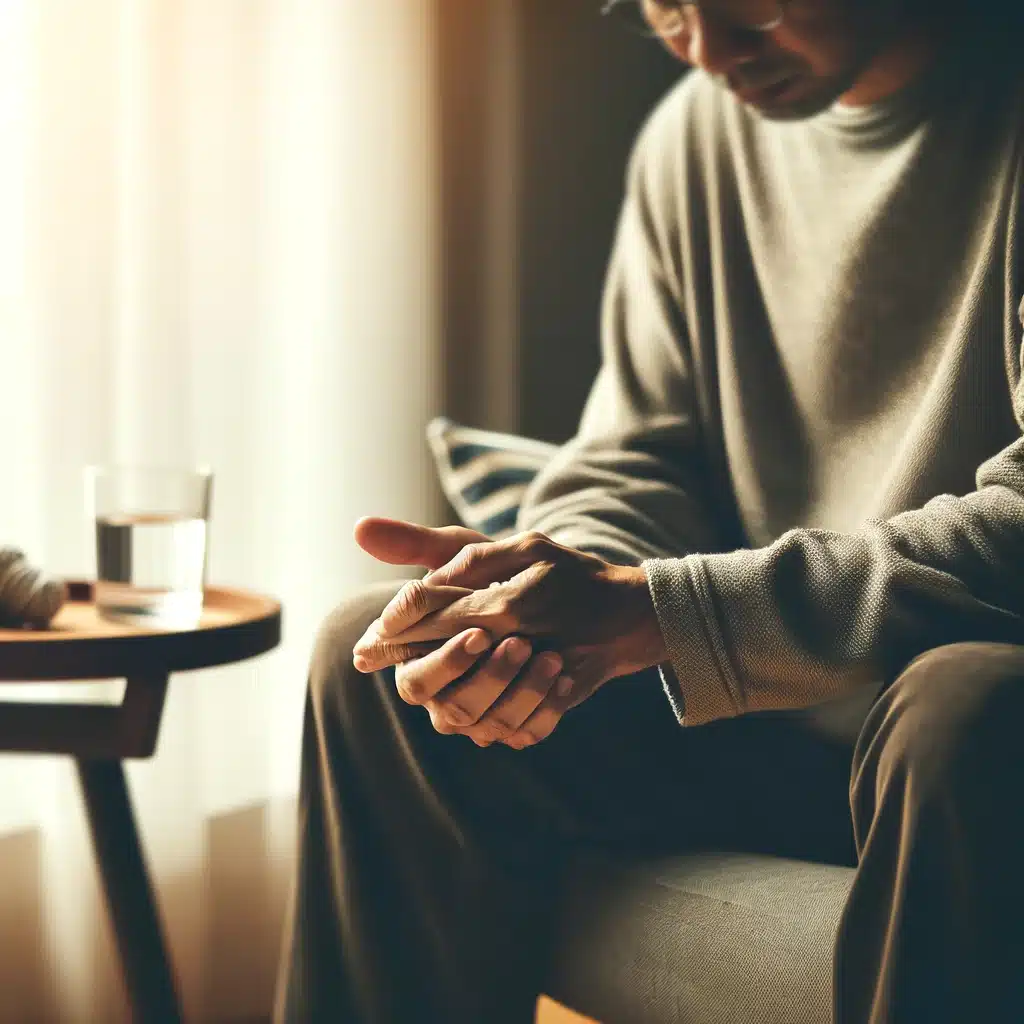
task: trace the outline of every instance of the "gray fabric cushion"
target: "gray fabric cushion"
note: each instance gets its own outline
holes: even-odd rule
[[[629,866],[588,858],[576,862],[567,889],[548,993],[562,1002],[607,1024],[830,1024],[833,946],[839,918],[855,873],[852,869],[757,855],[701,854]]]

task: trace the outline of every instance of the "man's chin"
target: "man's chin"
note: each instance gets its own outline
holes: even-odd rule
[[[820,89],[808,88],[806,80],[796,79],[777,90],[767,90],[759,94],[735,93],[739,99],[765,119],[776,121],[797,121],[812,118],[827,110],[838,100],[845,90],[841,88]]]
[[[786,104],[780,103],[749,104],[763,119],[780,122],[793,122],[810,119],[829,109],[835,101],[831,99],[808,98],[801,101]]]

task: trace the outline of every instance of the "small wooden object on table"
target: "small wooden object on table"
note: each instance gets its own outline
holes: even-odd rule
[[[270,651],[281,641],[281,606],[273,599],[237,590],[207,588],[202,619],[194,629],[159,631],[107,621],[98,615],[89,583],[71,583],[69,601],[46,631],[0,629],[0,680],[24,683],[47,681],[125,678],[124,700],[117,706],[0,702],[0,752],[64,754],[75,758],[94,848],[111,917],[134,1019],[145,1024],[177,1024],[182,1015],[125,778],[122,760],[148,758],[155,750],[170,673],[233,663]]]

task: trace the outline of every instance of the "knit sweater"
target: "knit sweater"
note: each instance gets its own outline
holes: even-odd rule
[[[661,672],[680,722],[689,726],[757,710],[802,707],[864,687],[880,688],[919,653],[949,643],[974,640],[1024,642],[1024,387],[1021,383],[1023,81],[1013,58],[971,63],[953,55],[891,99],[863,109],[836,107],[807,121],[767,122],[700,71],[689,74],[652,115],[635,148],[603,305],[602,364],[576,435],[533,482],[517,524],[623,564],[643,563],[670,659]]]

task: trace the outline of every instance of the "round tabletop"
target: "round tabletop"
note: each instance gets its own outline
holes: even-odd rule
[[[69,599],[47,630],[0,629],[0,681],[44,681],[102,679],[191,670],[236,662],[267,652],[279,644],[281,636],[281,604],[272,598],[238,589],[206,588],[201,620],[193,629],[159,630],[111,621],[101,617],[92,599],[91,583],[75,582],[69,585]]]

